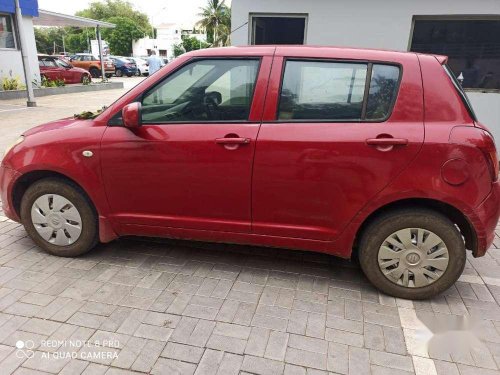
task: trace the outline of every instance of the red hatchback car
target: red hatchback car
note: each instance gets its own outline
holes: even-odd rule
[[[0,176],[3,206],[8,218],[22,222],[35,243],[53,255],[76,256],[91,250],[99,241],[106,242],[127,235],[170,237],[311,250],[348,258],[356,255],[367,278],[382,291],[394,296],[417,299],[431,297],[447,289],[458,279],[464,267],[467,248],[476,257],[484,255],[493,240],[500,209],[497,154],[492,136],[477,120],[464,92],[441,56],[382,51],[298,46],[280,47],[267,46],[208,49],[185,54],[131,90],[93,120],[65,119],[40,126],[26,132],[3,158]]]
[[[50,80],[62,80],[68,84],[80,83],[87,84],[91,82],[91,77],[89,72],[83,69],[75,67],[70,63],[57,56],[43,55],[38,55],[40,74],[43,77]]]

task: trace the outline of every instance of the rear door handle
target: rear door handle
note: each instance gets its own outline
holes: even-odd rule
[[[219,138],[215,139],[215,142],[218,144],[226,145],[243,144],[249,144],[250,142],[250,138],[236,137],[228,137],[226,138]]]
[[[392,138],[388,137],[386,138],[372,138],[366,139],[366,143],[367,145],[378,146],[394,146],[401,145],[403,146],[408,144],[408,139],[400,138]]]

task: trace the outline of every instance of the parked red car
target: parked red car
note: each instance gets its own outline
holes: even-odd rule
[[[66,84],[81,83],[87,84],[91,82],[91,77],[89,72],[83,69],[75,67],[70,63],[56,56],[44,55],[38,55],[40,74],[43,77],[50,80],[63,80]]]
[[[4,212],[13,220],[22,222],[35,243],[53,255],[74,256],[88,252],[98,241],[107,242],[124,235],[158,236],[311,250],[348,258],[356,255],[369,281],[392,296],[417,299],[433,296],[449,288],[459,277],[465,265],[466,249],[479,258],[491,245],[500,213],[499,165],[492,135],[477,120],[464,92],[441,56],[369,50],[310,47],[306,46],[203,49],[182,56],[123,96],[93,120],[64,119],[26,131],[1,162],[0,185]]]

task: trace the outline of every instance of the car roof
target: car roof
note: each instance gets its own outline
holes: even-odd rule
[[[375,60],[398,60],[406,58],[410,55],[418,55],[414,52],[364,48],[343,47],[314,45],[255,45],[253,46],[241,46],[223,47],[204,49],[188,52],[188,55],[204,57],[217,56],[253,56],[270,55],[296,57],[330,57]],[[437,58],[440,63],[445,63],[447,59],[446,56],[430,54]]]

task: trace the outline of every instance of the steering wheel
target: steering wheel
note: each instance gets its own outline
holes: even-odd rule
[[[212,116],[218,112],[219,103],[220,104],[222,100],[222,96],[219,92],[213,91],[215,92],[210,92],[205,94],[204,98],[204,102],[206,110],[207,115],[211,120],[215,118]]]

